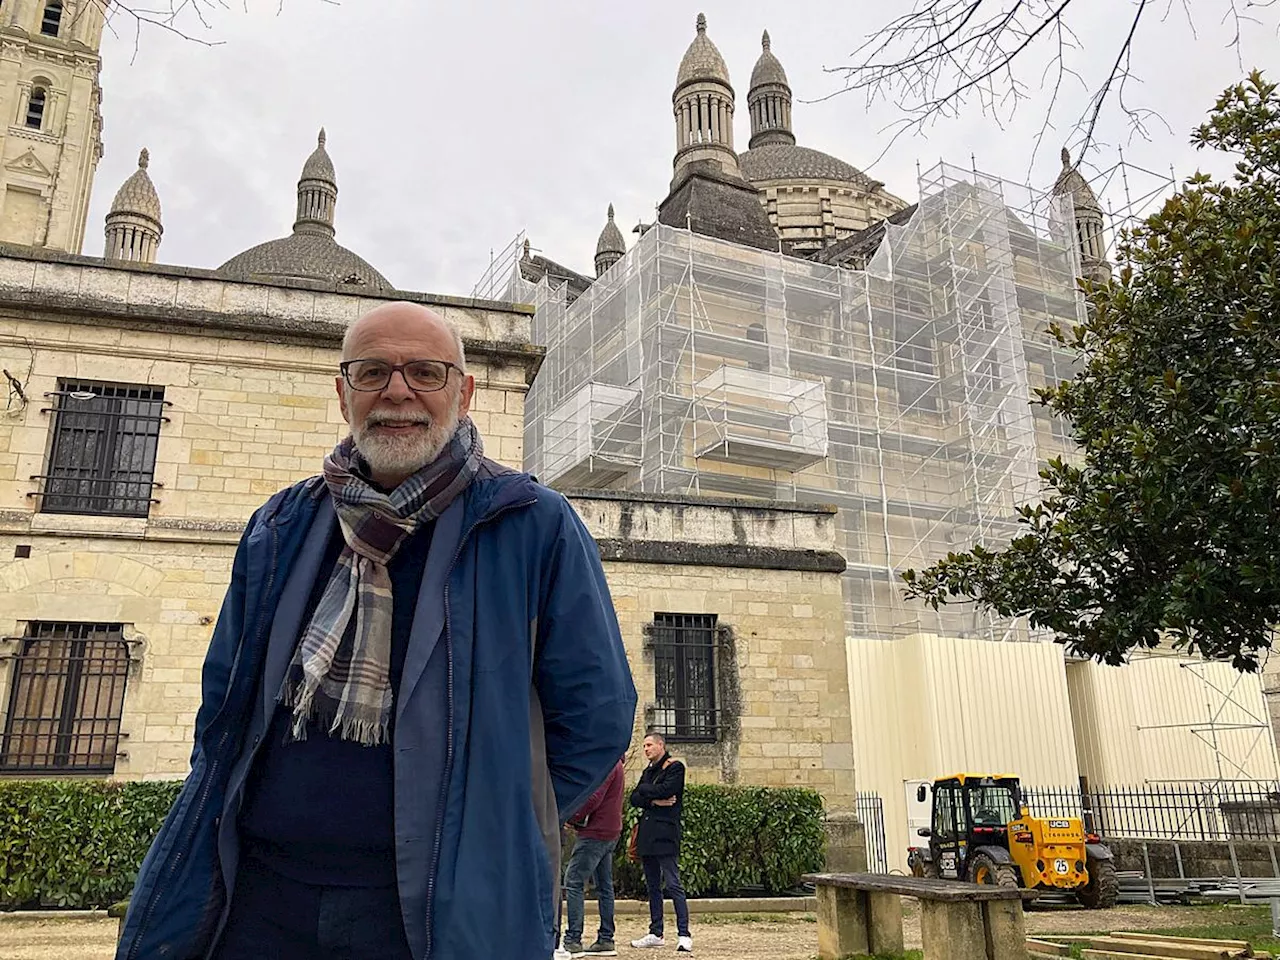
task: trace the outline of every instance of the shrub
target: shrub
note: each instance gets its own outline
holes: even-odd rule
[[[129,896],[141,862],[182,784],[175,781],[129,783],[87,780],[0,781],[0,909],[31,907],[100,908]],[[747,888],[778,894],[796,886],[802,874],[822,869],[824,840],[822,798],[814,791],[797,788],[752,788],[688,785],[685,795],[681,865],[682,881],[689,896],[732,896]],[[644,896],[642,869],[626,860],[626,840],[640,811],[626,808],[623,837],[615,857],[615,885],[619,896]]]
[[[689,784],[685,790],[680,865],[682,883],[688,896],[733,896],[749,887],[774,895],[794,888],[803,874],[820,870],[824,861],[824,814],[821,796],[813,790],[797,788],[736,787]],[[628,807],[624,812],[624,832],[615,856],[615,890],[619,896],[644,896],[645,888],[642,869],[626,859],[626,842],[641,811]]]
[[[179,790],[181,782],[118,782],[83,780],[0,781],[0,908],[37,907],[100,908],[129,895],[141,862]]]

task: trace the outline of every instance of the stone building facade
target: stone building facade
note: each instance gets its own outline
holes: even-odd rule
[[[346,432],[333,385],[341,338],[347,324],[381,300],[312,287],[227,282],[208,271],[115,264],[8,247],[0,258],[0,358],[7,404],[0,421],[0,638],[0,710],[4,718],[0,773],[91,772],[129,778],[185,775],[203,658],[229,577],[234,549],[246,519],[271,493],[317,471],[322,458]],[[525,308],[399,293],[424,303],[460,324],[477,384],[473,415],[494,458],[513,465],[522,462],[523,396],[542,353],[529,345],[529,314]],[[14,679],[23,671],[33,679],[19,692]]]
[[[7,393],[0,437],[0,776],[97,775],[128,779],[182,777],[187,771],[202,663],[227,584],[236,543],[249,515],[274,491],[316,472],[322,457],[346,431],[333,386],[345,325],[383,299],[336,284],[236,281],[205,271],[4,248],[0,257],[0,361]],[[599,544],[643,706],[636,716],[636,743],[650,725],[665,728],[696,781],[810,786],[822,792],[838,832],[834,848],[845,863],[860,863],[860,833],[850,828],[855,792],[839,579],[845,562],[836,549],[833,507],[586,492],[568,494]],[[423,302],[460,324],[478,386],[472,414],[494,458],[519,467],[523,458],[524,396],[543,355],[530,341],[530,307],[396,292],[395,297]]]

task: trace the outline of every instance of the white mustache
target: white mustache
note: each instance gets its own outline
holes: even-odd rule
[[[372,413],[365,419],[365,426],[370,427],[388,423],[408,423],[434,427],[435,421],[429,416],[382,413]]]

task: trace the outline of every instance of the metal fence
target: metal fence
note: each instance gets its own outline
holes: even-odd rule
[[[857,816],[864,828],[867,846],[868,870],[874,873],[889,873],[885,832],[883,800],[878,794],[869,793],[857,793],[856,806]]]
[[[1087,829],[1104,837],[1155,840],[1194,841],[1280,841],[1280,783],[1272,781],[1201,781],[1146,785],[1087,791],[1069,788],[1031,787],[1024,790],[1032,814],[1043,817],[1082,817]]]

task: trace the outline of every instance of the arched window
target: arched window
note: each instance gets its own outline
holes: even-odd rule
[[[41,27],[41,34],[58,37],[63,8],[62,3],[57,0],[52,0],[45,5]]]
[[[26,127],[38,130],[42,128],[47,96],[47,91],[42,87],[37,86],[32,89],[29,100],[25,122]]]

